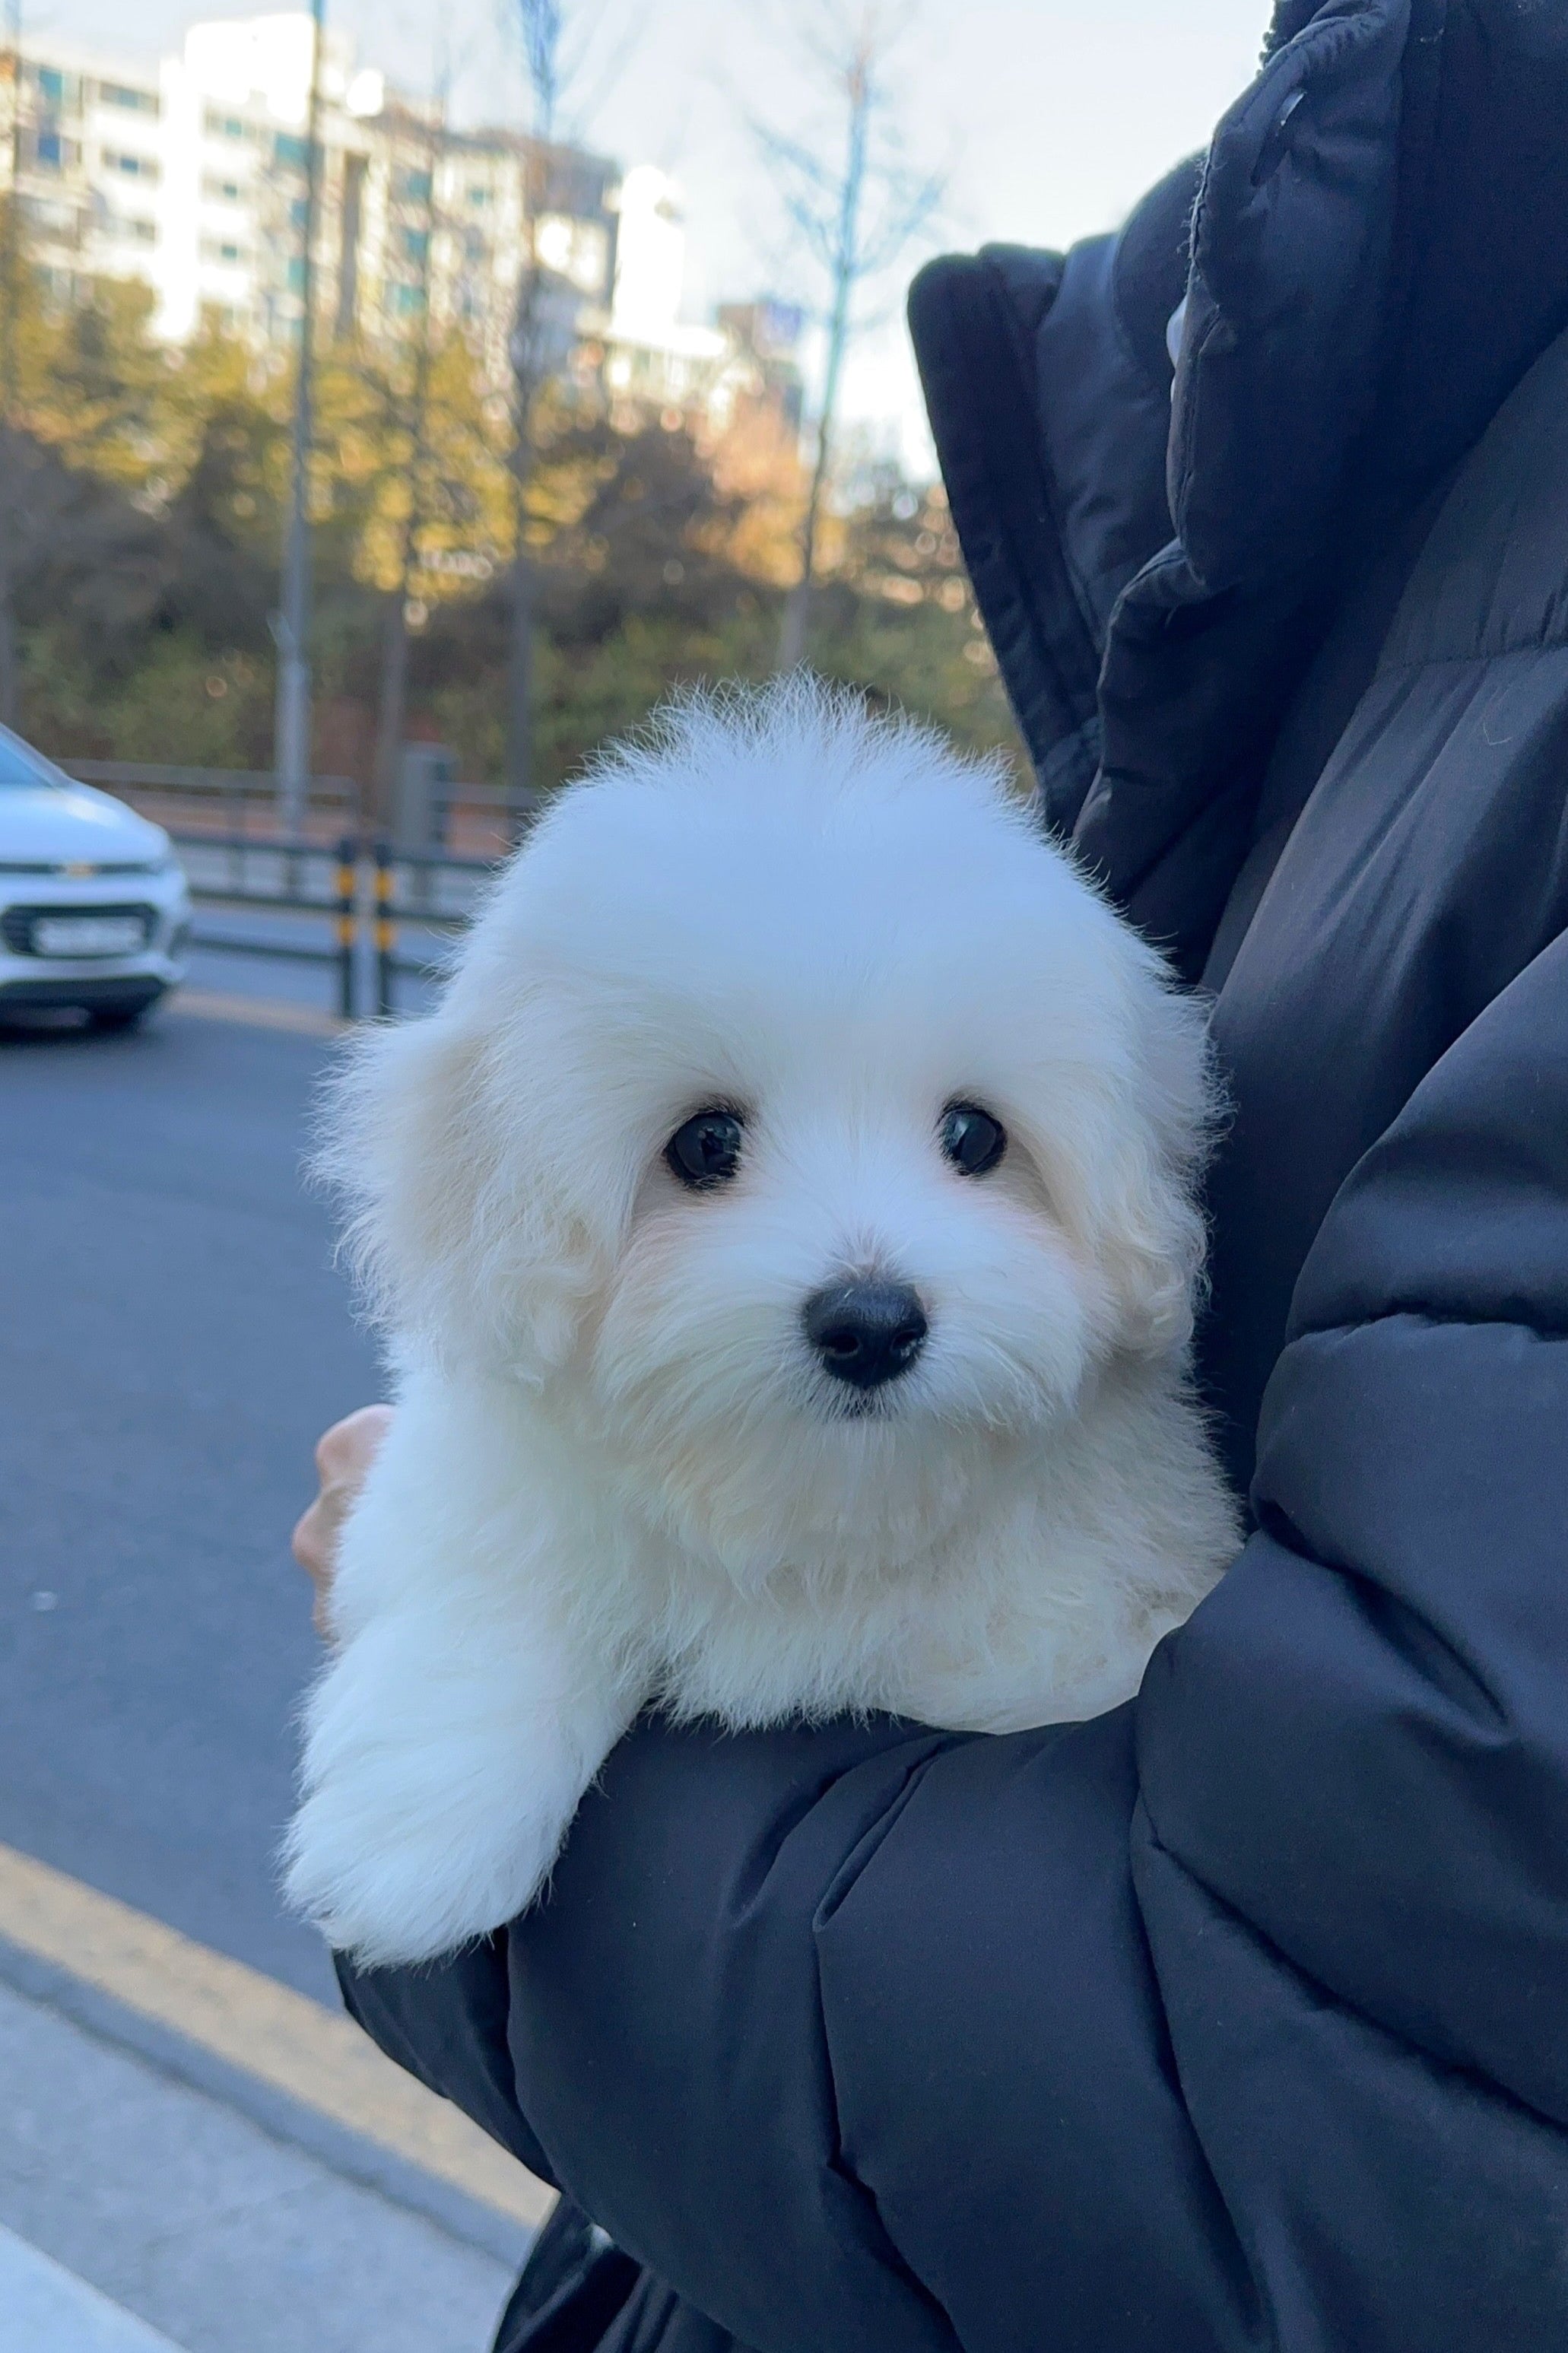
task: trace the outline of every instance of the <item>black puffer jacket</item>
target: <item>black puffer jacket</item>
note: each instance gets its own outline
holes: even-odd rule
[[[555,2313],[522,2342],[654,2353],[1560,2353],[1568,2343],[1568,6],[1563,0],[1338,0],[1284,7],[1261,78],[1223,122],[1206,164],[1160,189],[1122,233],[1059,259],[1001,250],[925,272],[910,309],[954,512],[1054,825],[1075,833],[1127,907],[1209,984],[1236,1113],[1215,1178],[1215,1281],[1205,1361],[1257,1528],[1227,1579],[1157,1654],[1137,1702],[1094,1724],[997,1740],[874,1725],[741,1738],[641,1727],[584,1804],[546,1907],[445,1969],[346,1979],[370,2031],[564,2185],[627,2255],[555,2241]],[[1164,328],[1185,294],[1173,403]]]

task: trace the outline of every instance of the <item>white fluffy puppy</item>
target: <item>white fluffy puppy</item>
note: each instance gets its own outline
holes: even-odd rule
[[[289,1893],[334,1941],[375,1962],[429,1957],[513,1916],[541,1890],[584,1790],[630,1720],[648,1704],[737,1725],[887,1708],[935,1725],[998,1731],[1093,1715],[1134,1691],[1151,1649],[1211,1585],[1235,1548],[1235,1522],[1184,1379],[1202,1232],[1191,1189],[1207,1114],[1202,1018],[1144,945],[1008,797],[1003,772],[799,680],[756,698],[679,704],[560,799],[502,874],[434,1016],[371,1037],[341,1084],[328,1166],[355,1202],[354,1249],[394,1343],[400,1411],[344,1537],[332,1607],[340,1648],[310,1703],[302,1804],[289,1840]]]

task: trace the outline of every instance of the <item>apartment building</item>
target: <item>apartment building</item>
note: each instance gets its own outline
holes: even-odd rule
[[[158,296],[155,327],[172,340],[184,340],[208,322],[272,347],[297,336],[304,301],[303,235],[308,206],[310,92],[314,43],[310,17],[294,14],[192,26],[178,57],[165,59],[160,70],[165,162],[159,246],[149,275]],[[324,201],[317,242],[342,189],[345,153],[363,145],[383,94],[376,78],[357,79],[342,37],[328,33],[321,66]]]
[[[797,314],[773,305],[748,305],[705,327],[680,319],[686,238],[679,187],[659,168],[641,164],[623,175],[609,160],[571,146],[545,146],[509,129],[452,129],[428,105],[393,91],[329,28],[317,74],[320,185],[310,274],[315,315],[322,332],[405,347],[424,328],[466,334],[497,392],[508,386],[520,275],[531,248],[543,274],[532,322],[545,368],[595,383],[618,416],[652,413],[721,429],[742,402],[762,399],[798,423]],[[0,187],[13,173],[35,262],[63,301],[102,276],[136,276],[153,290],[155,332],[183,343],[209,322],[274,351],[298,338],[305,301],[313,28],[309,14],[293,12],[192,24],[179,53],[153,67],[100,55],[46,36],[0,60]]]
[[[140,277],[153,290],[155,331],[183,342],[209,322],[274,349],[298,337],[304,305],[312,27],[306,13],[194,24],[178,55],[149,68],[45,37],[0,61],[0,186],[14,175],[35,261],[62,300],[103,275]],[[531,216],[534,251],[546,274],[541,315],[564,350],[584,320],[606,317],[614,289],[617,170],[609,161],[567,147],[545,148],[513,131],[450,131],[427,108],[389,92],[378,72],[358,69],[347,41],[328,31],[318,77],[321,177],[311,271],[316,315],[330,330],[396,344],[411,339],[427,306],[435,327],[461,326],[483,355],[487,375],[502,385]]]
[[[482,357],[486,375],[498,385],[508,382],[519,282],[532,218],[531,249],[543,274],[534,313],[551,368],[563,368],[584,332],[598,324],[609,308],[615,275],[618,169],[607,160],[567,146],[545,148],[515,132],[445,129],[411,100],[390,99],[374,121],[371,142],[346,164],[344,195],[336,215],[324,206],[322,270],[333,285],[339,325],[353,319],[365,334],[391,342],[410,337],[427,306],[436,331],[461,330]]]
[[[160,83],[157,70],[105,61],[68,44],[50,42],[47,57],[23,53],[19,78],[15,53],[0,60],[0,152],[6,183],[15,170],[16,189],[37,264],[60,297],[68,300],[80,280],[107,276],[153,277],[159,244],[164,145]]]
[[[772,301],[721,307],[715,324],[690,323],[680,317],[685,264],[684,209],[679,185],[658,166],[643,164],[626,172],[619,193],[615,280],[608,318],[596,330],[599,375],[613,414],[656,413],[668,424],[681,420],[721,434],[743,408],[770,410],[786,433],[798,434],[803,399],[797,353],[805,322],[801,310]]]

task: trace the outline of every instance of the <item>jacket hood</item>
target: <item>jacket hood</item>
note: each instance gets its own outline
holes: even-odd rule
[[[1115,237],[1091,240],[1062,257],[1001,248],[931,264],[910,290],[910,322],[956,524],[1053,828],[1072,837],[1125,909],[1195,974],[1247,847],[1259,786],[1283,710],[1360,555],[1473,445],[1507,395],[1568,319],[1568,5],[1554,0],[1285,0],[1269,29],[1260,74],[1221,121],[1206,155],[1168,175]],[[1173,371],[1165,339],[1179,311]]]

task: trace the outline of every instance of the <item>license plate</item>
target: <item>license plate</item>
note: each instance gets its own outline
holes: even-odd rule
[[[41,955],[72,957],[125,955],[140,950],[145,942],[144,923],[139,916],[70,916],[35,917],[31,929],[34,952]]]

